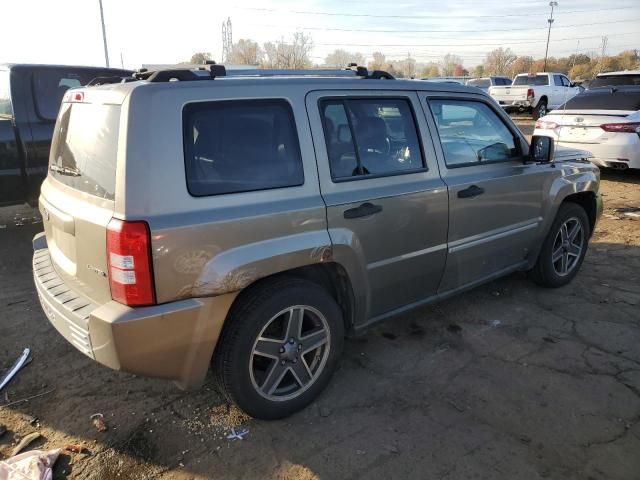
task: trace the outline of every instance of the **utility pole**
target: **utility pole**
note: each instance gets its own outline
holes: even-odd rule
[[[100,14],[101,18],[102,32],[103,37],[104,51],[106,67],[110,67],[109,62],[108,51],[106,33],[104,18],[103,8],[102,4],[102,0],[98,0],[99,4]]]
[[[547,20],[549,24],[548,31],[548,35],[547,39],[545,55],[544,64],[544,69],[543,69],[546,73],[547,67],[547,59],[549,46],[550,36],[550,32],[553,21],[554,23],[553,15],[554,7],[558,6],[558,2],[556,1],[551,1],[550,0],[549,5],[551,8],[551,14],[549,19]]]

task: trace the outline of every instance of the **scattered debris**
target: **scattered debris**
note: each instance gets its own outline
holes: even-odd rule
[[[366,452],[362,450],[356,450],[356,454],[358,455],[362,455],[366,454]]]
[[[79,444],[67,444],[64,446],[64,450],[67,451],[80,454],[87,450],[86,449],[86,448]]]
[[[34,432],[29,434],[22,438],[12,452],[11,457],[15,456],[23,450],[30,444],[41,436],[39,432]]]
[[[60,449],[52,449],[54,450],[44,451],[36,450],[27,452],[13,457],[5,461],[0,461],[0,480],[50,480],[52,477],[52,468],[56,461],[60,453]]]
[[[330,408],[326,407],[322,407],[319,409],[319,413],[321,417],[328,417],[332,412]]]
[[[525,444],[530,444],[532,441],[533,440],[529,437],[525,435],[524,435],[520,437],[520,441]]]
[[[232,429],[241,426],[252,418],[234,405],[226,405],[224,404],[216,406],[211,409],[210,424],[211,426],[225,429]]]
[[[101,413],[96,413],[92,415],[91,414],[90,418],[95,428],[98,432],[104,432],[108,430],[107,424],[104,420],[104,415]]]
[[[461,333],[462,329],[462,327],[456,324],[452,323],[447,326],[447,330],[452,333],[459,334]]]
[[[6,407],[25,402],[27,402],[35,398],[37,398],[51,393],[56,389],[54,388],[47,391],[21,399],[3,404],[4,405],[0,405],[0,408]]]
[[[13,365],[2,378],[0,381],[0,389],[1,391],[17,373],[27,362],[27,358],[28,359],[31,352],[29,348],[25,348],[23,352]]]
[[[548,343],[556,343],[559,342],[555,339],[551,337],[547,336],[543,337],[542,336],[542,340]]]
[[[495,328],[499,326],[502,322],[499,320],[493,320],[490,322],[490,326]]]
[[[622,207],[620,208],[616,208],[612,210],[613,214],[604,213],[604,217],[614,220],[620,220],[624,219],[635,220],[640,220],[640,207]]]
[[[236,431],[236,429],[232,427],[231,432],[227,435],[226,439],[233,440],[237,439],[239,440],[243,440],[245,435],[249,433],[249,430],[247,429]]]
[[[500,296],[500,292],[495,290],[491,292],[491,295],[495,297],[496,297]]]

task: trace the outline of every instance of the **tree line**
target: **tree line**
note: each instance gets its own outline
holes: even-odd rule
[[[302,32],[297,32],[288,40],[282,39],[275,42],[267,42],[261,45],[251,39],[241,39],[233,44],[230,54],[225,63],[256,66],[275,69],[295,69],[317,67],[344,68],[351,63],[365,65],[371,70],[384,70],[397,77],[414,78],[461,76],[481,77],[486,76],[503,76],[512,77],[520,73],[540,72],[544,70],[544,58],[516,54],[509,48],[497,48],[487,53],[482,63],[469,70],[464,67],[463,58],[455,53],[446,53],[439,62],[419,62],[409,53],[402,59],[390,59],[381,51],[373,52],[369,59],[362,53],[339,49],[334,50],[325,57],[323,62],[313,62],[311,55],[314,45],[311,36]],[[563,57],[548,57],[546,70],[563,73],[575,80],[587,80],[601,72],[640,68],[640,49],[624,51],[612,56],[579,53]],[[203,63],[213,57],[209,52],[199,52],[192,56],[191,63]]]

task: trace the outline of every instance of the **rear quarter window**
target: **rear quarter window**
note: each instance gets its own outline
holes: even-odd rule
[[[192,196],[207,196],[297,186],[304,184],[303,166],[295,123],[291,106],[284,100],[276,99],[202,102],[189,104],[183,108],[183,136],[186,177],[188,190]]]

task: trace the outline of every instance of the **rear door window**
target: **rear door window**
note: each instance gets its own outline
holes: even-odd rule
[[[64,103],[61,108],[60,115],[54,132],[49,170],[49,175],[61,182],[77,190],[102,198],[113,200],[115,193],[116,161],[119,128],[120,106],[82,103]]]
[[[407,99],[385,98],[353,98],[349,99],[334,99],[322,101],[320,106],[332,179],[354,179],[355,177],[389,175],[409,172],[424,169],[424,163],[412,109]]]
[[[431,99],[429,104],[434,116],[447,167],[456,167],[511,160],[521,158],[521,153],[514,135],[493,110],[486,103],[474,101],[446,99]]]
[[[557,86],[563,86],[562,77],[559,75],[555,75],[553,76],[554,80],[554,85]]]
[[[183,133],[185,165],[188,191],[195,196],[204,196],[297,186],[304,184],[303,166],[295,123],[291,106],[284,100],[276,99],[260,100],[241,100],[192,103],[183,108]]]

